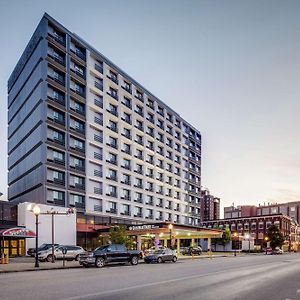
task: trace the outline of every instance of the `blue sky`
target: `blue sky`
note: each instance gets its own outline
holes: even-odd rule
[[[44,12],[48,13],[72,31],[78,34],[180,114],[201,131],[203,140],[202,159],[202,184],[221,199],[222,206],[237,204],[252,204],[300,200],[300,52],[300,1],[182,1],[167,0],[111,1],[31,1],[0,0],[0,31],[1,35],[0,62],[0,134],[3,142],[0,148],[0,190],[6,194],[7,184],[7,145],[7,80],[16,63]]]

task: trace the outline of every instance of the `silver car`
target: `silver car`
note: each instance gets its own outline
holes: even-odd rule
[[[67,260],[74,260],[78,261],[79,259],[79,255],[85,252],[85,251],[82,247],[78,246],[68,245],[61,245],[54,248],[54,259],[61,259],[65,258]],[[52,248],[51,248],[44,251],[40,251],[38,254],[38,259],[41,261],[46,261],[51,262],[52,260]],[[66,251],[65,256],[63,253],[64,248]]]

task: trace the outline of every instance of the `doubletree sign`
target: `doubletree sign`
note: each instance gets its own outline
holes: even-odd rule
[[[142,225],[137,225],[131,226],[127,229],[132,230],[145,230],[158,229],[161,227],[158,225],[151,225],[146,224]]]

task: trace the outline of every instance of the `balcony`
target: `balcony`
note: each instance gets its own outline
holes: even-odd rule
[[[154,204],[153,200],[146,202],[145,204],[153,206]]]
[[[102,74],[103,74],[103,64],[102,66],[98,64],[94,64],[96,65],[94,66],[96,71],[97,71]]]
[[[143,214],[142,213],[138,213],[134,215],[134,217],[141,218],[143,218]]]
[[[122,215],[130,216],[130,211],[125,211],[120,214]]]
[[[65,61],[64,57],[57,55],[53,54],[55,55],[53,55],[49,53],[48,52],[48,57],[49,57],[54,61],[58,63],[64,67],[65,67]]]
[[[102,177],[103,175],[102,171],[98,170],[94,170],[94,176],[97,177]]]
[[[109,79],[118,85],[119,81],[118,83],[118,80],[116,76],[111,76],[113,75],[109,76],[107,74],[107,78]]]
[[[121,183],[128,185],[131,185],[131,181],[129,180],[123,180],[125,181],[121,181]]]
[[[100,99],[94,99],[94,104],[98,107],[103,108],[103,99],[99,100]]]
[[[116,165],[118,164],[117,161],[118,160],[113,159],[110,159],[108,160],[105,161],[111,164]]]
[[[105,144],[113,148],[118,149],[118,144],[116,143],[107,143]]]
[[[154,103],[153,102],[149,102],[145,105],[147,106],[153,110],[154,110]]]
[[[66,46],[65,39],[66,38],[62,35],[60,35],[54,32],[55,33],[52,33],[48,32],[48,36],[56,42],[63,46],[64,47]]]
[[[135,125],[135,129],[136,128],[141,131],[143,132],[144,131],[144,127],[142,126]]]
[[[154,118],[151,118],[147,117],[146,119],[150,122],[154,124],[155,123]]]
[[[131,201],[131,196],[129,195],[124,195],[124,196],[120,198],[128,201]]]
[[[75,183],[74,186],[76,189],[85,190],[85,184],[83,183]]]
[[[103,192],[102,188],[100,188],[94,187],[94,194],[102,195],[103,193]]]
[[[153,219],[154,218],[153,214],[150,214],[144,218],[148,219]]]
[[[65,160],[63,159],[53,158],[53,162],[56,164],[63,165],[65,165]]]
[[[81,79],[85,80],[86,79],[85,72],[83,70],[81,71],[78,69],[76,69],[70,68],[71,72],[79,77],[79,81]]]
[[[103,158],[103,155],[100,153],[98,153],[94,152],[94,158],[100,160],[104,159]]]
[[[115,93],[109,92],[111,93],[107,92],[107,94],[113,98],[118,101],[118,95],[119,94]]]
[[[64,187],[65,183],[64,179],[57,178],[53,178],[53,183],[60,185],[63,185]]]
[[[143,170],[138,169],[133,171],[139,174],[143,174]]]
[[[127,123],[131,125],[132,123],[131,119],[129,118],[125,118],[123,117],[120,119]]]
[[[94,122],[99,125],[103,126],[103,119],[98,117],[94,117]]]
[[[131,165],[122,165],[121,167],[128,170],[131,170]]]
[[[132,104],[128,102],[123,102],[121,103],[130,109],[132,109]]]
[[[115,192],[109,192],[111,193],[107,193],[106,195],[112,197],[117,198],[117,193]]]
[[[137,198],[139,199],[135,199],[134,202],[142,204],[143,203],[143,199],[141,198]]]
[[[134,96],[136,97],[135,98],[142,102],[144,102],[144,99],[142,94],[138,94]]]
[[[117,209],[113,208],[111,208],[105,211],[108,213],[117,214]]]
[[[52,141],[57,144],[63,145],[64,147],[65,143],[65,140],[64,139],[56,138],[58,137],[53,137]]]
[[[102,208],[103,209],[101,205],[94,205],[94,211],[98,212],[102,212]]]
[[[136,113],[143,117],[144,117],[144,115],[143,111],[137,110],[135,110]]]
[[[118,133],[118,127],[116,126],[107,126],[108,130],[109,128],[110,130],[115,132]]]
[[[86,57],[84,53],[84,52],[77,48],[73,49],[71,49],[69,50],[73,53],[79,58],[85,62]]]
[[[59,85],[64,87],[65,89],[65,81],[63,76],[53,76],[48,74],[48,78],[54,81],[54,82],[59,84]]]
[[[121,87],[130,94],[132,94],[132,89],[130,87],[124,86],[122,85]]]
[[[126,138],[131,140],[132,138],[131,134],[126,134],[122,133],[121,135],[125,137],[126,137]]]
[[[140,140],[135,140],[136,144],[137,142],[138,144],[143,146],[144,144],[142,139],[138,139]]]
[[[100,90],[103,91],[103,83],[97,82],[99,81],[94,81],[94,86]]]
[[[48,98],[53,101],[64,106],[65,106],[65,99],[63,95],[51,96],[48,95]]]
[[[116,181],[118,181],[117,176],[107,176],[106,179],[114,181],[118,182]]]
[[[145,160],[144,159],[143,155],[135,155],[134,157],[141,160]]]
[[[118,113],[117,110],[110,110],[108,109],[106,110],[115,116],[118,117]]]
[[[132,153],[132,151],[127,149],[123,149],[120,151],[129,155],[133,154]]]
[[[141,189],[145,188],[143,186],[143,184],[137,184],[133,186],[140,189]]]
[[[99,143],[103,143],[103,137],[99,135],[95,134],[94,135],[94,141]]]

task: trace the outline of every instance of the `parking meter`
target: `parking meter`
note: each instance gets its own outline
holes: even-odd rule
[[[67,253],[67,248],[65,247],[62,248],[63,260],[63,267],[65,267],[65,256]]]

